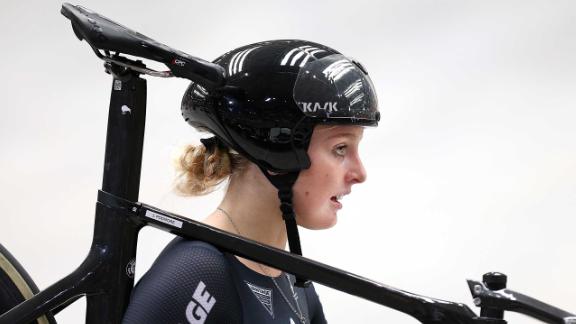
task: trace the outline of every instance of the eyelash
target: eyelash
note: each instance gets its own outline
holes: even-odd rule
[[[347,145],[339,145],[334,148],[334,154],[341,157],[345,155],[346,154],[345,151],[347,149]],[[339,152],[340,150],[344,150],[344,152]]]

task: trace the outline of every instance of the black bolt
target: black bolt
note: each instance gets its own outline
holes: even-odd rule
[[[498,290],[506,288],[507,281],[507,277],[505,274],[497,272],[490,272],[483,275],[483,281],[484,283],[489,289],[494,290]]]
[[[490,272],[483,275],[483,282],[486,287],[491,290],[494,291],[506,288],[507,281],[507,277],[505,274],[497,272]],[[481,307],[481,316],[490,319],[499,320],[503,320],[504,316],[504,310],[496,308],[490,307]]]

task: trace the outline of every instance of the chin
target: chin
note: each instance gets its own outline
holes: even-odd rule
[[[304,217],[301,220],[297,215],[297,221],[298,225],[310,230],[318,230],[327,229],[331,228],[336,225],[337,221],[337,217],[336,213],[332,212],[327,215],[322,215],[320,218],[319,215],[309,215],[312,217]]]

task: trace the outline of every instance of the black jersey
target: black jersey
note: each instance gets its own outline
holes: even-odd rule
[[[268,323],[297,324],[301,323],[296,313],[303,314],[307,323],[326,323],[321,304],[313,286],[306,288],[293,288],[294,276],[284,273],[273,280],[248,268],[232,255],[220,251],[212,245],[199,241],[191,241],[176,237],[163,251],[146,274],[141,279],[133,290],[130,303],[123,320],[125,324],[161,323],[198,324],[232,323],[259,324]]]

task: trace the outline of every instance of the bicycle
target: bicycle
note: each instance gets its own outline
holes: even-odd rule
[[[266,264],[350,294],[358,296],[405,313],[424,323],[507,323],[503,319],[504,310],[520,312],[551,323],[576,323],[575,315],[542,303],[506,288],[506,276],[496,273],[487,274],[482,282],[468,281],[469,287],[477,305],[481,307],[480,317],[465,305],[421,296],[393,288],[299,256],[265,246],[139,202],[138,197],[145,116],[146,80],[141,78],[141,74],[160,77],[177,76],[203,84],[209,90],[225,85],[225,74],[221,67],[172,49],[82,7],[64,4],[62,12],[71,22],[77,38],[88,42],[98,57],[106,62],[106,69],[114,78],[111,96],[103,185],[98,194],[93,245],[87,258],[77,270],[54,285],[38,293],[32,281],[5,250],[1,250],[4,260],[0,276],[8,294],[27,300],[0,316],[0,323],[26,323],[49,311],[55,314],[81,296],[87,296],[87,323],[119,323],[126,307],[133,284],[133,268],[138,231],[148,224],[187,238],[206,241],[228,252]],[[167,65],[171,71],[158,72],[147,68],[142,62],[124,56],[129,55],[157,61]],[[50,313],[39,321],[54,322]]]

